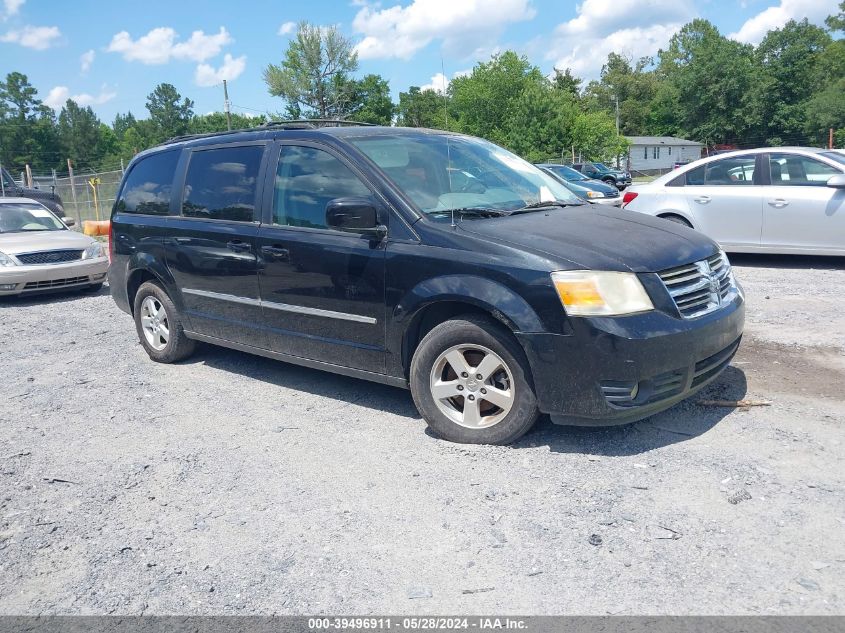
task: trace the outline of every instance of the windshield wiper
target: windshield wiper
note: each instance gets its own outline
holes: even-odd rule
[[[523,213],[550,207],[556,207],[581,206],[580,203],[570,203],[554,200],[556,201],[547,201],[532,203],[511,212],[513,214]]]
[[[462,207],[460,208],[449,209],[438,212],[446,214],[452,213],[464,215],[473,215],[481,217],[497,217],[509,215],[510,211],[500,209],[485,207]]]

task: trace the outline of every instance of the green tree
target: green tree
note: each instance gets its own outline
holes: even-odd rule
[[[759,143],[772,144],[805,144],[809,140],[805,134],[807,105],[816,90],[822,55],[832,40],[824,29],[811,24],[805,19],[799,22],[790,19],[782,28],[769,31],[755,51],[756,65],[749,99],[753,125],[751,132],[752,139]]]
[[[755,67],[752,46],[739,43],[722,36],[714,25],[707,20],[697,19],[686,25],[671,38],[668,48],[659,52],[659,75],[674,86],[678,109],[672,124],[680,134],[696,139],[723,143],[742,142],[749,126],[747,100]]]
[[[183,99],[174,86],[168,83],[160,83],[147,98],[146,107],[150,115],[154,142],[160,142],[173,137],[185,134],[188,132],[191,119],[193,115],[193,101],[187,98]]]
[[[390,95],[389,83],[379,75],[369,74],[360,79],[352,81],[348,116],[350,120],[381,125],[390,125],[392,120],[395,108]]]
[[[228,126],[227,119],[225,113],[219,112],[216,112],[204,115],[197,115],[192,118],[189,127],[189,132],[195,134],[212,133],[226,131]],[[232,129],[246,129],[259,126],[267,122],[267,117],[263,115],[252,117],[237,113],[231,113],[231,119]]]
[[[831,15],[826,18],[826,24],[831,31],[845,31],[845,0],[839,3],[839,10],[838,14]]]
[[[506,144],[510,136],[507,126],[513,121],[511,114],[515,104],[522,94],[532,85],[547,86],[547,81],[540,69],[530,63],[527,58],[512,51],[507,51],[493,57],[490,61],[476,65],[471,74],[453,79],[449,88],[451,96],[451,105],[457,118],[456,125],[460,131],[485,138],[498,143]]]
[[[0,162],[11,171],[20,171],[29,163],[36,170],[48,169],[60,165],[62,158],[56,141],[54,113],[37,98],[37,90],[30,84],[26,75],[16,72],[7,74],[5,81],[0,81]]]
[[[95,169],[105,152],[101,138],[100,122],[90,106],[83,108],[69,98],[58,116],[58,136],[63,154],[72,159],[78,169]]]
[[[432,90],[422,90],[416,86],[411,86],[407,92],[400,92],[397,108],[397,125],[411,127],[421,127],[437,129],[446,129],[446,114],[444,110],[446,103],[444,96]]]
[[[506,144],[512,150],[530,162],[539,162],[569,153],[573,142],[572,131],[573,122],[578,114],[575,98],[570,91],[553,89],[551,85],[535,82],[528,84],[522,94],[517,97],[511,107],[505,127],[507,134]]]
[[[572,123],[572,142],[577,153],[581,154],[584,159],[599,161],[615,161],[616,157],[623,155],[627,152],[629,144],[625,137],[616,135],[615,120],[604,112],[589,112],[578,114]]]
[[[582,79],[576,76],[572,73],[571,69],[567,68],[562,71],[556,68],[554,70],[553,86],[554,88],[570,95],[575,99],[579,98],[581,90]]]
[[[353,86],[347,77],[358,69],[358,60],[351,40],[343,36],[335,26],[323,27],[301,22],[298,27],[297,35],[290,43],[283,59],[279,65],[269,64],[263,74],[270,94],[285,99],[289,116],[303,114],[307,117],[328,118],[344,118],[347,114],[352,98]]]

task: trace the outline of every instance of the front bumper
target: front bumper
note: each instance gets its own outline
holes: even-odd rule
[[[696,319],[679,319],[658,311],[624,317],[572,319],[572,334],[517,334],[530,362],[540,409],[551,416],[554,423],[594,426],[630,423],[661,411],[688,397],[714,380],[727,366],[738,348],[743,331],[745,310],[744,300],[738,293],[731,303],[717,311]]]
[[[106,257],[92,259],[81,260],[59,264],[19,266],[0,268],[0,296],[6,296],[65,289],[78,288],[105,282],[110,260]]]

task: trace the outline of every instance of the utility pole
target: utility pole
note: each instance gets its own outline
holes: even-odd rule
[[[231,118],[229,97],[228,95],[227,80],[223,79],[224,97],[224,111],[226,115],[227,123],[227,127],[228,131],[231,131]]]
[[[617,141],[620,135],[620,121],[619,102],[618,95],[614,95],[615,103],[616,125]],[[619,169],[620,163],[619,155],[617,153],[616,160],[616,168]]]
[[[834,130],[833,128],[829,128],[829,149],[833,149],[834,141]]]

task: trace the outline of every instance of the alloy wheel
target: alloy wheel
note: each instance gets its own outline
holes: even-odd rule
[[[148,344],[156,351],[161,351],[167,346],[170,335],[168,316],[161,302],[154,296],[150,295],[143,299],[141,307],[141,325],[144,336]]]

